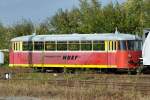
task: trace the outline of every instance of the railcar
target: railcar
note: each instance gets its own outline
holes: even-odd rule
[[[142,53],[141,49],[142,43],[142,42],[141,38],[135,35],[127,34],[125,34],[116,32],[114,33],[106,33],[100,34],[102,33],[90,34],[80,34],[74,33],[74,34],[52,35],[32,35],[22,36],[14,38],[11,40],[12,46],[9,57],[10,61],[9,66],[12,67],[22,67],[43,68],[47,68],[47,69],[51,68],[55,69],[64,68],[70,68],[74,69],[75,68],[108,69],[125,69],[130,70],[137,69],[139,66],[139,58],[141,57]]]
[[[143,38],[144,42],[142,52],[142,58],[143,66],[149,68],[150,70],[149,66],[150,68],[150,28],[144,30]]]

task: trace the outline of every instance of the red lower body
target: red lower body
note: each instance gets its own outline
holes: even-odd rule
[[[36,67],[41,65],[45,65],[48,67],[56,67],[57,64],[58,68],[60,64],[61,68],[63,65],[64,67],[71,66],[69,67],[73,66],[80,67],[81,65],[81,68],[85,66],[88,66],[88,68],[95,68],[92,66],[96,66],[96,68],[120,68],[118,69],[126,68],[124,69],[130,68],[134,68],[138,67],[137,61],[138,62],[141,55],[141,51],[124,51],[106,52],[95,52],[91,51],[87,52],[68,52],[62,51],[64,52],[46,52],[42,51],[30,52],[22,51],[24,52],[15,52],[11,51],[10,54],[10,66],[29,66]]]

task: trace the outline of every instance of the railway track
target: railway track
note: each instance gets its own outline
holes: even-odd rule
[[[51,85],[58,86],[68,87],[72,88],[77,87],[84,87],[82,88],[91,87],[98,87],[103,88],[108,90],[108,89],[113,91],[117,90],[116,91],[120,90],[118,91],[135,91],[139,92],[143,94],[150,95],[150,76],[138,76],[132,77],[134,76],[127,77],[130,78],[132,80],[127,79],[128,78],[124,76],[124,79],[123,76],[119,76],[115,79],[109,80],[111,79],[107,77],[102,79],[100,78],[93,79],[89,78],[89,75],[88,78],[90,79],[85,80],[87,79],[82,80],[76,79],[65,79],[61,78],[51,79],[33,78],[13,78],[8,81],[12,81],[39,81],[46,82]],[[0,81],[7,81],[9,80],[5,80],[1,78]],[[134,80],[133,81],[132,79],[133,78],[138,78]],[[110,75],[109,77],[111,77]],[[121,79],[122,77],[122,81]],[[119,80],[116,80],[117,79]],[[145,80],[147,81],[144,81]]]
[[[15,81],[22,81],[26,80],[33,81],[31,80],[43,81],[47,82],[52,85],[57,86],[61,86],[74,87],[78,86],[82,87],[97,86],[104,88],[106,88],[112,90],[116,90],[123,91],[121,90],[128,91],[135,91],[140,92],[143,94],[150,94],[150,75],[124,75],[106,74],[66,74],[60,73],[62,74],[57,74],[57,76],[54,76],[54,73],[30,73],[31,71],[31,69],[11,69],[11,72],[10,69],[2,69],[0,75],[0,81],[7,81],[4,77],[4,72],[10,72],[15,73],[10,80]],[[36,74],[40,74],[36,77],[28,77],[32,75],[35,76],[36,76]],[[43,77],[48,77],[46,78],[42,79],[44,78]],[[38,77],[38,76],[42,76],[42,77]]]
[[[150,82],[142,82],[138,83],[134,82],[125,82],[127,83],[121,82],[108,82],[104,81],[106,82],[96,81],[89,81],[85,80],[81,81],[69,80],[54,80],[56,81],[51,80],[51,82],[49,79],[48,83],[49,81],[49,84],[59,86],[75,87],[77,86],[84,87],[95,86],[99,86],[106,89],[106,88],[112,90],[118,90],[123,91],[121,90],[126,91],[134,91],[141,92],[143,94],[150,94]]]

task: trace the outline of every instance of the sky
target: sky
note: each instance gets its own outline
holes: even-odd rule
[[[78,7],[79,5],[79,1],[77,0],[0,0],[0,22],[1,22],[5,25],[11,25],[16,23],[23,19],[31,20],[31,21],[35,23],[39,23],[41,22],[48,17],[50,17],[54,15],[58,10],[59,8],[66,9],[70,9],[74,7]],[[111,0],[104,0],[100,0],[102,4],[102,5],[106,5],[107,3],[111,1]],[[117,0],[121,3],[125,1],[126,0]],[[112,0],[112,1],[116,1],[114,0]]]

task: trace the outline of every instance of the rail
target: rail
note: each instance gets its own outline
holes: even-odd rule
[[[48,82],[48,84],[56,86],[60,86],[73,87],[83,87],[87,88],[85,87],[95,86],[99,86],[99,87],[111,90],[128,91],[134,91],[141,92],[143,94],[150,94],[150,81],[148,82],[122,82],[110,81],[112,82],[108,81],[104,80],[105,81],[97,80],[69,80],[61,79],[57,80],[53,79],[46,80],[42,79],[33,79],[29,78],[27,79],[23,79],[19,78],[21,79],[9,79],[12,81],[26,81],[24,80],[31,81],[41,81]],[[8,81],[6,80],[5,80],[1,79],[0,81]]]

